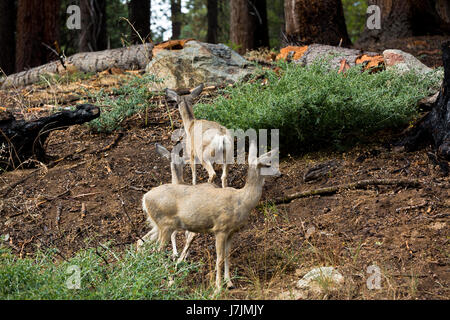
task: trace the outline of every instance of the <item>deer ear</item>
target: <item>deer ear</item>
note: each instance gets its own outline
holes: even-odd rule
[[[193,89],[193,90],[190,94],[191,97],[193,98],[197,98],[201,93],[204,87],[203,83],[202,85],[201,83],[200,85]]]
[[[257,162],[259,166],[264,166],[268,167],[271,166],[273,158],[278,154],[278,148],[276,148],[262,155],[258,158]]]
[[[155,143],[156,152],[161,156],[167,158],[169,160],[171,159],[171,155],[169,151],[164,147],[161,145],[157,143]]]
[[[250,139],[249,144],[248,162],[250,166],[251,165],[253,164],[256,165],[257,163],[257,143],[255,139]]]
[[[168,99],[168,101],[174,102],[178,102],[179,97],[177,93],[174,91],[170,89],[166,88],[165,92],[166,96]]]

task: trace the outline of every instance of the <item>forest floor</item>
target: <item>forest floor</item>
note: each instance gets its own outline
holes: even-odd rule
[[[324,150],[295,156],[287,155],[280,162],[281,176],[267,178],[260,206],[251,213],[248,225],[235,235],[231,258],[231,268],[236,288],[222,294],[222,298],[239,299],[263,299],[298,298],[294,284],[313,267],[333,266],[345,277],[344,285],[336,288],[324,285],[321,292],[303,298],[354,299],[450,299],[450,242],[449,224],[450,204],[449,179],[430,159],[431,146],[415,152],[394,151],[389,144],[398,138],[398,134],[385,132],[378,136],[372,143],[358,145],[341,152]],[[0,177],[1,185],[12,185],[0,201],[0,235],[9,235],[8,243],[19,256],[32,255],[37,248],[59,248],[62,257],[71,256],[80,249],[113,240],[113,246],[120,248],[134,243],[149,230],[141,204],[142,195],[148,189],[171,181],[169,163],[156,154],[154,145],[156,141],[170,148],[172,129],[183,127],[177,109],[162,102],[148,109],[147,120],[144,111],[124,120],[122,131],[109,134],[95,134],[86,126],[76,126],[52,133],[47,144],[47,152],[57,162],[53,167],[38,164],[39,170],[27,169],[3,173]],[[25,118],[46,114],[50,105],[73,102],[72,97],[84,87],[89,90],[108,89],[118,85],[124,75],[106,73],[76,82],[47,86],[34,85],[19,91],[12,90],[0,92],[0,105],[22,105],[20,112]],[[420,180],[420,187],[374,186],[356,190],[342,190],[333,195],[307,197],[277,206],[270,204],[271,199],[296,192],[376,178],[389,179],[404,178]],[[204,262],[190,280],[195,287],[206,287],[213,283],[215,258],[214,241],[212,235],[198,235],[191,248],[188,260]],[[305,183],[303,177],[310,167],[333,160],[336,166],[325,175]],[[239,188],[245,184],[246,167],[235,165],[229,170],[228,185]],[[381,272],[381,289],[370,290],[365,282],[369,279],[368,266],[377,265]],[[206,171],[197,166],[200,182],[207,180]],[[184,235],[178,234],[178,247],[182,248]],[[190,169],[185,169],[185,181],[190,181]]]

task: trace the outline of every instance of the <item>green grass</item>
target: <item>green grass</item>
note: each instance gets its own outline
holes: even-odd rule
[[[39,252],[32,258],[18,258],[7,248],[0,246],[0,299],[180,299],[201,298],[209,295],[205,292],[191,292],[187,283],[187,276],[196,269],[198,265],[183,263],[176,267],[174,262],[163,253],[151,252],[150,246],[138,254],[132,245],[122,252],[116,252],[106,246],[82,250],[66,261],[56,261],[55,251]],[[78,289],[71,289],[67,287],[68,282],[74,284],[74,270],[79,270],[80,280]],[[173,277],[174,284],[168,285],[169,277]]]
[[[103,106],[101,110],[101,114],[99,118],[89,122],[88,124],[95,132],[111,132],[120,128],[123,121],[128,117],[144,109],[149,107],[149,100],[153,94],[149,89],[147,85],[151,82],[158,82],[162,80],[156,79],[154,75],[147,74],[141,77],[136,76],[119,87],[113,90],[112,95],[109,93],[104,91],[103,89],[93,94],[87,92],[89,96],[94,102],[97,105]]]
[[[397,128],[405,126],[417,116],[417,101],[431,93],[431,88],[437,89],[442,79],[434,73],[424,76],[414,73],[400,75],[391,70],[372,74],[360,71],[359,67],[355,67],[342,74],[329,70],[326,62],[322,61],[306,67],[293,64],[281,63],[282,75],[278,75],[273,71],[262,71],[269,82],[263,86],[260,81],[252,81],[223,89],[222,93],[210,104],[200,103],[196,105],[195,112],[196,117],[216,121],[231,129],[280,129],[280,145],[287,146],[295,145],[296,149],[310,149],[332,145],[337,146],[349,139],[361,138],[386,128]]]
[[[55,74],[44,74],[40,76],[40,80],[38,81],[38,85],[45,87],[49,87],[53,85],[63,84],[67,84],[80,80],[85,80],[90,78],[95,75],[95,72],[82,72],[78,71],[80,72],[75,72],[71,73],[69,72],[63,75]]]

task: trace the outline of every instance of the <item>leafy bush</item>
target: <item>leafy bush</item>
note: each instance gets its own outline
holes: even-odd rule
[[[417,115],[417,101],[431,92],[430,88],[438,88],[441,79],[433,72],[426,77],[412,72],[400,76],[394,71],[385,71],[373,74],[362,72],[359,67],[350,68],[345,74],[330,71],[325,61],[320,61],[305,68],[294,64],[280,63],[282,76],[271,70],[263,72],[268,84],[263,85],[260,81],[252,81],[227,88],[215,99],[212,105],[201,103],[197,104],[195,111],[196,117],[216,121],[231,129],[280,129],[280,142],[283,146],[296,144],[297,148],[305,149],[326,145],[338,145],[350,137],[361,137],[385,128],[397,128],[405,125]]]
[[[141,77],[136,76],[119,87],[113,90],[113,96],[103,90],[103,89],[94,94],[89,94],[90,98],[94,100],[96,104],[106,106],[102,108],[100,117],[94,120],[89,122],[89,126],[98,132],[111,132],[120,128],[122,121],[128,117],[149,106],[147,101],[151,98],[152,94],[148,87],[148,82],[158,82],[154,75],[147,74]]]
[[[183,299],[192,298],[185,285],[186,276],[197,267],[189,264],[181,264],[176,268],[175,263],[165,256],[165,254],[156,252],[150,253],[150,246],[142,252],[138,252],[131,246],[121,253],[114,252],[106,246],[83,250],[67,261],[55,262],[55,251],[38,252],[34,258],[19,258],[13,255],[9,249],[0,246],[0,299]],[[81,280],[79,289],[70,289],[67,285],[73,275],[73,271],[69,266],[75,266],[80,270]],[[169,277],[173,277],[174,284],[168,285]]]

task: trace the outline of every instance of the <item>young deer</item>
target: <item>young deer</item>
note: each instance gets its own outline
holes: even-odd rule
[[[213,164],[217,158],[223,161],[221,181],[224,189],[227,185],[227,156],[233,156],[233,137],[227,128],[215,122],[206,120],[199,120],[195,119],[193,109],[193,100],[201,94],[204,85],[200,85],[193,90],[191,94],[184,96],[179,96],[174,90],[166,89],[166,94],[169,99],[177,102],[182,119],[186,135],[185,139],[186,149],[189,154],[193,185],[196,185],[196,176],[195,159],[198,158],[203,166],[207,170],[209,178],[207,182],[212,183],[216,176]]]
[[[151,220],[159,229],[158,241],[160,251],[164,248],[173,231],[178,230],[186,230],[197,233],[214,233],[216,240],[216,291],[221,288],[222,268],[224,263],[224,278],[228,288],[234,287],[230,279],[229,260],[232,236],[246,223],[251,210],[255,208],[261,196],[265,177],[261,175],[261,168],[270,166],[272,159],[277,151],[275,149],[257,158],[257,147],[255,141],[251,141],[249,151],[249,167],[246,185],[241,189],[229,188],[217,188],[208,183],[196,185],[181,185],[167,184],[154,188],[143,196],[143,209]]]
[[[183,171],[184,163],[176,163],[175,159],[173,154],[160,144],[156,143],[155,148],[156,152],[161,156],[169,160],[170,161],[171,175],[171,184],[184,184]],[[145,235],[142,239],[138,240],[137,245],[138,251],[142,247],[143,243],[149,239],[152,241],[157,240],[159,228],[149,220],[149,222],[152,226],[152,230]],[[182,254],[178,260],[178,262],[184,260],[187,255],[188,249],[195,235],[196,234],[186,231],[186,235],[187,241],[185,247],[182,252]],[[178,254],[176,244],[176,239],[177,231],[174,231],[171,236],[171,240],[173,251],[173,256],[177,258]]]

